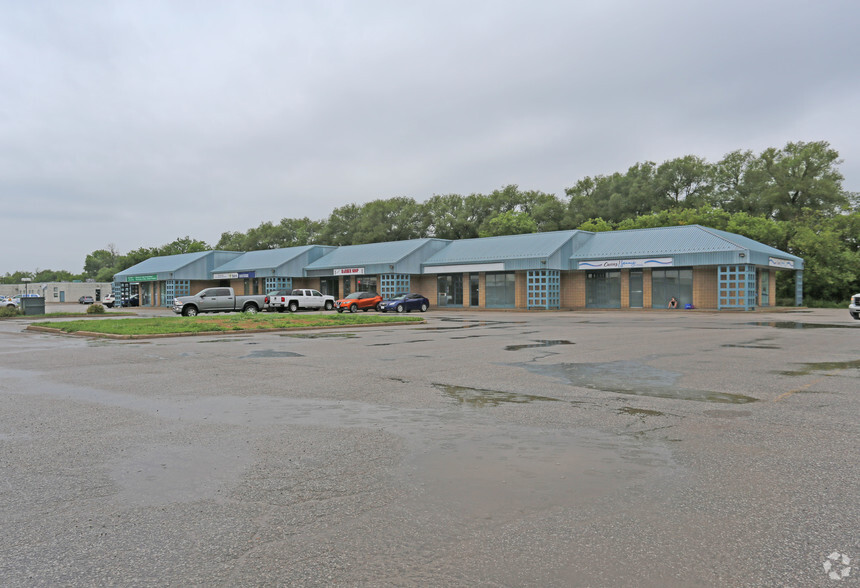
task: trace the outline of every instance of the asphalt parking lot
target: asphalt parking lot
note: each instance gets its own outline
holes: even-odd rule
[[[860,402],[860,325],[843,310],[738,313],[694,312],[453,312],[433,309],[420,326],[112,341],[26,332],[26,319],[0,320],[0,445],[2,452],[0,575],[5,586],[87,585],[606,586],[856,586],[860,559]]]

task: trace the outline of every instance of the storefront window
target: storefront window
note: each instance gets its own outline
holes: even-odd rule
[[[441,275],[437,276],[437,306],[448,306],[457,305],[461,306],[463,303],[463,278],[462,274],[454,274],[450,275]]]
[[[330,295],[339,298],[338,277],[324,277],[320,279],[320,286],[321,292],[325,295]]]
[[[693,304],[693,269],[652,269],[652,308],[667,308],[672,297],[676,298],[681,309],[687,304]]]
[[[515,307],[515,273],[486,273],[485,290],[486,300],[485,304],[487,308]]]
[[[620,271],[595,271],[597,272],[586,272],[586,307],[591,308],[621,308],[621,282]]]
[[[355,282],[356,280],[356,291],[378,292],[377,287],[377,276],[357,276]]]

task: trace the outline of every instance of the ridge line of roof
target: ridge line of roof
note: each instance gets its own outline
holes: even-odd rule
[[[697,225],[689,225],[691,226],[695,226],[701,229],[711,235],[722,240],[742,249],[749,251],[749,247],[746,247],[736,242],[729,239],[723,235],[715,233],[714,231],[719,231],[721,234],[726,232],[718,229],[715,229],[696,224]]]

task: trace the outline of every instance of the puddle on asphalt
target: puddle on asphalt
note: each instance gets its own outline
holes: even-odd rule
[[[626,414],[628,415],[642,417],[642,418],[654,416],[665,416],[665,413],[658,411],[654,410],[644,409],[629,407],[624,407],[617,410],[618,414]]]
[[[447,317],[443,317],[439,319],[442,322],[448,322],[463,323],[456,326],[424,327],[417,327],[412,330],[434,331],[457,330],[478,327],[497,328],[508,328],[514,325],[526,324],[526,321],[468,321],[465,319],[458,319]]]
[[[809,323],[805,323],[793,321],[771,321],[769,322],[752,322],[747,324],[758,326],[766,326],[783,329],[816,329],[849,328],[859,328],[852,325],[846,324],[831,324]]]
[[[472,324],[468,324],[455,326],[445,327],[421,327],[415,328],[412,330],[429,331],[436,331],[455,330],[471,328],[482,326],[486,326],[486,323],[476,323]]]
[[[336,338],[357,338],[357,333],[292,333],[290,334],[282,334],[281,337],[287,337],[305,339]]]
[[[214,343],[229,342],[231,343],[245,339],[249,337],[232,337],[230,338],[224,338],[208,340],[203,340],[197,342],[199,343]]]
[[[247,355],[239,357],[240,359],[249,358],[272,358],[295,357],[302,357],[304,356],[296,352],[268,350],[262,350],[258,351],[254,351]]]
[[[763,349],[773,349],[775,350],[782,349],[782,347],[775,345],[765,343],[772,340],[769,338],[764,338],[762,339],[758,339],[748,342],[732,344],[724,344],[720,347],[729,348]]]
[[[632,395],[716,403],[744,404],[758,401],[750,396],[720,392],[682,388],[676,385],[679,373],[629,361],[602,363],[568,363],[549,365],[539,365],[531,363],[515,364],[531,372],[565,381],[571,385],[590,389]]]
[[[523,394],[450,385],[434,383],[434,386],[459,403],[476,407],[491,407],[509,403],[518,404],[524,404],[539,401],[547,401],[552,402],[559,401],[559,399],[543,396]]]
[[[792,376],[799,376],[808,375],[814,372],[833,371],[838,371],[856,369],[860,369],[860,359],[856,360],[839,362],[829,362],[805,363],[800,365],[805,366],[800,369],[792,371],[784,371],[776,372],[781,375]]]
[[[575,344],[567,340],[538,340],[533,343],[529,344],[508,345],[504,349],[508,351],[513,351],[530,348],[536,348],[549,347],[559,345],[571,345]]]
[[[420,339],[416,340],[412,340],[397,342],[371,344],[366,345],[368,346],[382,346],[399,345],[403,344],[412,343],[427,342],[432,340],[424,339]]]

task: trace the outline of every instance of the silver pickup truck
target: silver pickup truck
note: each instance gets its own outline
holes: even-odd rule
[[[300,309],[319,309],[331,310],[334,306],[335,300],[333,296],[323,294],[316,290],[310,289],[295,289],[291,290],[280,290],[269,293],[265,298],[266,310],[272,311],[283,312],[287,310],[294,312]]]
[[[195,316],[201,313],[218,312],[227,312],[240,311],[254,314],[264,308],[266,295],[251,295],[237,296],[232,288],[226,287],[215,287],[206,289],[192,296],[174,298],[172,308],[175,313],[185,316]]]

